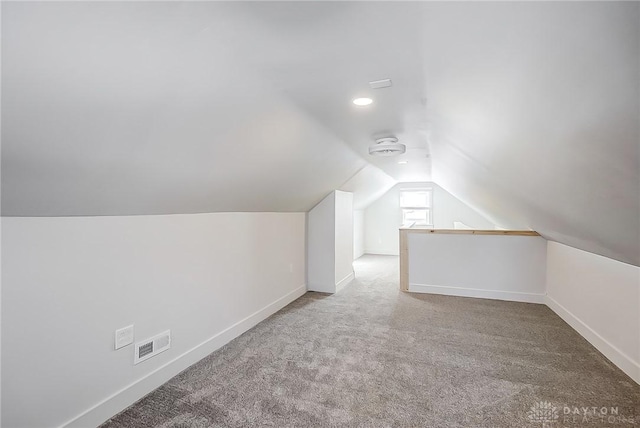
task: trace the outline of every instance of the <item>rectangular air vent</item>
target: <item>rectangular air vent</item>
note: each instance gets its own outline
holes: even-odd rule
[[[392,82],[391,79],[381,79],[383,80],[378,80],[369,82],[370,87],[373,89],[380,89],[390,87],[392,86]]]
[[[170,329],[149,339],[136,343],[134,357],[134,364],[137,364],[150,358],[170,348],[171,339],[170,334]]]

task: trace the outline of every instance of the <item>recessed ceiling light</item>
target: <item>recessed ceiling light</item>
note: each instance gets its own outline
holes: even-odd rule
[[[358,106],[366,106],[372,104],[373,100],[370,98],[362,97],[364,98],[357,98],[353,100],[353,104],[357,105]]]
[[[405,165],[403,164],[408,164],[408,161],[404,160],[406,161],[398,161],[398,164]]]

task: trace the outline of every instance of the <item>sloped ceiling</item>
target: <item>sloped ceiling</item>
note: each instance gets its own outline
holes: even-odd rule
[[[2,211],[3,215],[112,215],[180,213],[223,211],[305,211],[369,164],[366,149],[373,133],[396,133],[409,147],[425,150],[427,141],[419,135],[413,144],[406,128],[407,114],[426,110],[412,83],[422,83],[420,58],[398,53],[396,43],[378,31],[388,18],[413,20],[411,9],[349,4],[132,2],[3,3],[2,26]],[[392,74],[398,79],[396,87],[377,100],[374,108],[358,110],[351,102],[352,97],[368,88],[367,81]],[[412,174],[417,177],[428,176],[429,166],[415,164]],[[404,39],[419,33],[407,28]],[[417,47],[421,39],[412,38]]]
[[[441,19],[426,27],[424,32],[425,76],[429,96],[430,146],[433,152],[433,180],[483,213],[495,223],[508,228],[530,227],[550,239],[636,265],[640,263],[640,3],[542,2],[514,4],[452,4],[439,9]],[[446,47],[437,41],[447,40]]]
[[[372,203],[381,197],[395,185],[396,181],[376,167],[369,164],[359,171],[339,188],[340,190],[354,193],[353,204],[354,210],[362,210],[366,208]]]
[[[306,211],[332,189],[352,190],[362,208],[396,181],[434,181],[503,227],[535,229],[552,239],[636,265],[640,264],[640,43],[640,4],[631,2],[429,3],[381,2],[226,3],[220,2],[2,2],[2,214],[31,216],[156,214],[225,211]],[[366,150],[375,137],[397,135],[408,147],[405,166],[392,159],[370,158]],[[391,77],[393,88],[370,90],[367,81]],[[360,95],[375,98],[372,107],[356,108],[349,100]]]

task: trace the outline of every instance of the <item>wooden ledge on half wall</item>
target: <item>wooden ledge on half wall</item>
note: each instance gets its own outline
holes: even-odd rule
[[[413,226],[409,227],[400,227],[399,231],[406,231],[412,233],[426,233],[449,234],[464,234],[487,235],[505,235],[528,236],[541,236],[536,231],[526,230],[491,230],[469,229],[435,229],[422,226]]]

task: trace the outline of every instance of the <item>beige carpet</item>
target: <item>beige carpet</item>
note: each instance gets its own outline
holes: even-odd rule
[[[103,425],[107,427],[234,427],[256,426],[465,427],[543,427],[594,427],[635,426],[640,414],[640,388],[544,305],[430,295],[405,294],[398,291],[396,256],[364,256],[355,263],[357,279],[337,294],[331,296],[309,293],[213,354],[202,360]]]

